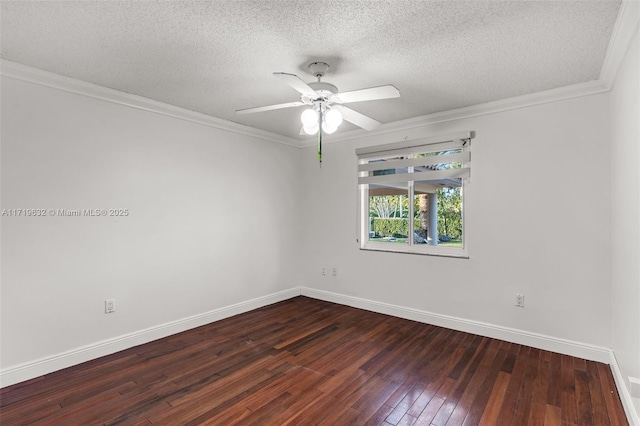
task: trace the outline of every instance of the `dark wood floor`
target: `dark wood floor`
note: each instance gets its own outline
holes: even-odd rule
[[[305,424],[438,425],[623,425],[627,424],[609,367],[606,365],[510,343],[302,297],[289,300],[92,361],[0,390],[0,422],[3,426],[22,424],[65,425],[121,424],[202,425],[256,424],[263,425]]]

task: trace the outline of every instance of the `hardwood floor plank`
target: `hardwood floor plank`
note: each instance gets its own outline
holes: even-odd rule
[[[576,400],[575,393],[569,391],[563,390],[561,396],[561,419],[563,424],[568,425],[577,425],[577,405]]]
[[[529,416],[528,425],[536,425],[543,426],[545,421],[546,410],[549,381],[550,367],[549,356],[543,356],[543,351],[541,351],[538,366],[538,372],[533,387],[533,393],[531,403],[531,408]]]
[[[377,378],[373,378],[361,386],[346,394],[334,396],[334,401],[339,401],[336,405],[335,409],[328,410],[325,415],[316,418],[320,419],[320,424],[332,425],[339,424],[345,424],[349,423],[358,417],[359,411],[353,408],[353,405],[367,395],[375,394],[381,391],[389,383]]]
[[[224,416],[217,416],[208,420],[202,422],[200,426],[209,426],[230,425],[243,424],[244,419],[251,414],[251,411],[247,409],[241,410],[242,409],[237,409],[232,411],[226,412]]]
[[[494,357],[484,365],[486,372],[486,376],[479,378],[480,382],[475,386],[475,390],[468,393],[467,397],[470,402],[469,408],[463,423],[465,425],[478,425],[486,408],[494,386],[500,373],[500,367],[507,354],[506,349],[498,349]],[[492,343],[500,343],[497,341],[492,341]],[[468,391],[473,389],[470,385]],[[488,360],[489,357],[484,358]]]
[[[407,414],[406,413],[396,425],[399,426],[409,426],[413,425],[416,421],[417,419],[414,417]]]
[[[600,383],[603,391],[603,395],[609,418],[611,425],[627,425],[628,423],[624,411],[620,402],[620,398],[609,366],[598,363],[598,370],[600,379]]]
[[[147,425],[152,424],[201,425],[265,424],[388,425],[564,425],[591,424],[606,426],[627,425],[626,419],[609,366],[555,353],[318,300],[297,297],[116,353],[0,390],[0,422],[3,426],[24,425]]]
[[[577,370],[585,372],[587,371],[586,364],[586,360],[579,358],[575,358],[573,359],[574,363],[574,369]]]
[[[545,422],[546,410],[546,404],[543,404],[532,401],[529,417],[527,422],[527,426],[544,426]]]
[[[152,423],[168,424],[187,422],[204,414],[223,410],[243,400],[246,396],[259,391],[265,386],[286,374],[282,371],[272,372],[265,370],[259,370],[243,377],[241,371],[218,381],[209,384],[192,393],[182,393],[179,399],[164,398],[172,405],[172,410],[149,418]]]
[[[498,354],[498,349],[501,343],[496,340],[490,340],[488,348],[477,369],[466,386],[462,395],[456,407],[447,422],[448,425],[459,425],[470,424],[477,425],[479,421],[497,376],[498,370],[497,365],[501,364],[504,358],[503,353]],[[495,369],[491,369],[493,361],[497,364]],[[495,360],[496,356],[500,359]]]
[[[169,411],[172,407],[166,402],[152,404],[153,406],[149,408],[143,408],[137,413],[130,411],[126,413],[120,413],[117,411],[112,419],[104,421],[104,425],[108,426],[123,425],[146,424],[152,424],[147,418],[158,414]]]
[[[275,349],[281,349],[289,347],[295,348],[294,344],[307,344],[320,336],[328,334],[332,331],[337,330],[337,326],[333,324],[324,325],[326,324],[321,323],[303,332],[304,333],[299,333],[293,334],[293,336],[274,346]]]
[[[561,385],[561,373],[562,369],[561,360],[561,355],[556,353],[551,353],[549,364],[549,380],[547,394],[547,403],[556,407],[560,407],[560,397],[562,388]]]
[[[549,362],[550,362],[552,354],[551,352],[545,350],[541,350],[540,355],[540,361]]]
[[[593,409],[591,404],[591,400],[587,374],[585,370],[577,369],[575,371],[577,411],[578,419],[578,424],[583,425],[594,425],[593,413]]]
[[[544,426],[562,426],[561,410],[558,406],[547,404],[545,411],[545,419]]]
[[[445,402],[433,420],[432,423],[438,426],[446,424],[465,391],[467,386],[478,368],[482,359],[487,351],[489,339],[485,338],[481,338],[479,345],[477,347],[468,367],[465,370],[465,374],[456,382],[456,386],[453,392],[446,397]]]
[[[95,408],[106,403],[109,407],[114,399],[118,399],[122,397],[117,391],[109,391],[102,394],[96,395],[83,401],[83,403],[78,405],[67,407],[67,409],[59,410],[55,414],[31,423],[34,425],[50,425],[71,424],[74,422],[79,422],[76,424],[83,424],[82,421],[93,416]]]
[[[365,422],[365,425],[370,426],[375,426],[383,424],[385,422],[384,419],[388,416],[391,411],[393,411],[393,407],[383,404],[375,413],[370,419]]]
[[[0,424],[31,424],[43,419],[55,417],[59,415],[62,409],[62,407],[58,404],[41,406],[43,405],[37,403],[34,408],[25,408],[21,407],[11,412],[1,412],[0,417]]]
[[[597,363],[590,361],[586,361],[587,371],[587,377],[591,402],[593,420],[595,425],[602,426],[610,426],[610,422],[602,389],[601,382],[599,375]]]
[[[481,426],[492,426],[497,424],[497,420],[506,392],[511,375],[500,370],[497,375],[496,380],[490,395],[484,408],[482,416],[478,424]]]
[[[567,392],[574,393],[575,391],[575,370],[573,366],[573,357],[566,355],[561,355],[561,384],[562,390]]]
[[[446,400],[437,397],[433,397],[429,402],[423,411],[421,412],[416,421],[416,425],[431,425],[434,418]]]
[[[389,407],[383,403],[397,390],[400,384],[393,382],[382,382],[381,387],[377,387],[372,389],[352,405],[352,408],[358,411],[358,415],[354,420],[354,424],[358,424],[369,423],[377,414],[381,406]],[[381,423],[382,419],[377,423]]]
[[[281,425],[286,424],[299,413],[303,411],[307,406],[312,405],[314,401],[318,400],[324,393],[318,390],[313,388],[303,393],[290,405],[283,411],[277,414],[272,421],[274,425]],[[226,422],[215,422],[209,424],[215,425],[226,424]]]
[[[414,403],[408,412],[412,416],[420,418],[420,414],[434,397],[444,400],[456,385],[456,380],[447,377],[475,336],[464,334],[458,342],[452,341],[450,346],[432,358],[432,361],[425,365],[430,365],[429,371],[424,371],[420,370],[418,374],[425,379],[422,379],[427,385],[422,393]]]
[[[475,336],[473,340],[460,358],[458,362],[450,372],[448,377],[455,380],[458,380],[464,371],[469,367],[470,361],[477,353],[478,348],[483,339],[481,336]]]
[[[512,349],[519,351],[515,354],[511,351],[509,355],[515,355],[514,364],[503,402],[498,415],[498,420],[496,424],[503,425],[511,425],[519,395],[521,385],[524,378],[525,370],[528,362],[529,352],[530,348],[523,346],[519,346]],[[504,372],[504,368],[500,370]]]
[[[534,348],[531,348],[527,362],[527,366],[518,397],[514,415],[512,422],[513,425],[526,425],[530,414],[533,395],[534,385],[536,379],[539,362],[539,358],[538,357],[539,351]]]

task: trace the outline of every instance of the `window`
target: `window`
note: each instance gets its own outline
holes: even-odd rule
[[[427,138],[357,149],[356,153],[358,157],[359,215],[358,240],[362,249],[462,257],[467,256],[464,241],[464,186],[470,175],[470,141],[474,136],[474,132],[464,132],[459,134]]]

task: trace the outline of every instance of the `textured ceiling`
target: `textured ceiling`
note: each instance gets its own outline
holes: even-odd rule
[[[324,80],[337,85],[341,92],[392,83],[401,91],[401,98],[350,104],[352,108],[383,123],[598,79],[617,15],[620,1],[469,1],[291,1],[71,1],[1,1],[1,54],[5,59],[283,135],[299,138],[299,108],[243,115],[233,113],[238,109],[300,100],[298,93],[271,74],[276,71],[296,74],[307,82],[314,81],[305,68],[312,60],[324,60],[332,66]],[[355,128],[344,123],[338,132]]]

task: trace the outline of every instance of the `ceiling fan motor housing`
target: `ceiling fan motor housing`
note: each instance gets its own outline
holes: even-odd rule
[[[325,82],[313,82],[308,84],[308,85],[322,97],[326,98],[334,94],[338,93],[338,89],[335,85]]]

